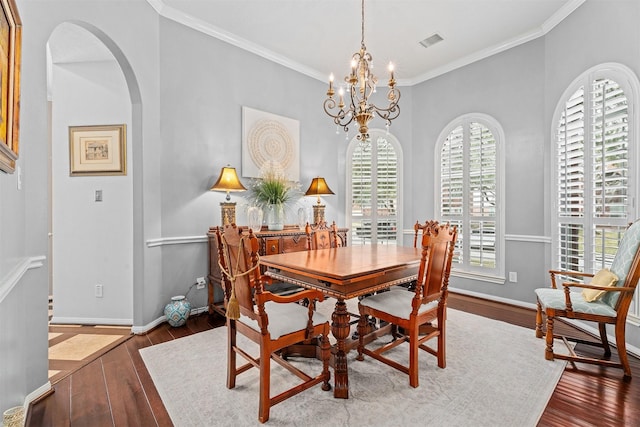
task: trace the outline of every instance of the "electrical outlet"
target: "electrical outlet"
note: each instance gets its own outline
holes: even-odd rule
[[[104,297],[103,296],[103,285],[101,284],[96,284],[95,287],[95,297],[100,298]]]
[[[205,278],[203,277],[198,277],[196,280],[197,283],[196,288],[197,289],[202,289],[205,287],[206,283]]]
[[[509,281],[515,283],[517,282],[517,272],[509,272]]]

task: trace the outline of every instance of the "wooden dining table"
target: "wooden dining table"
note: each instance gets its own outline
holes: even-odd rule
[[[334,398],[348,398],[347,348],[346,343],[350,330],[350,319],[345,300],[382,290],[392,286],[407,283],[416,279],[421,255],[421,249],[392,245],[363,245],[285,253],[260,257],[260,264],[266,268],[265,274],[276,280],[293,284],[306,288],[319,290],[325,295],[337,298],[332,318],[331,331],[336,340],[334,355]]]

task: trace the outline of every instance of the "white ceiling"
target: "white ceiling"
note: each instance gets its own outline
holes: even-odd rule
[[[586,0],[365,0],[365,45],[372,55],[379,81],[384,82],[387,77],[386,65],[391,61],[395,64],[398,85],[412,85],[546,34]],[[161,16],[184,24],[323,81],[333,72],[338,80],[348,73],[351,55],[359,49],[361,38],[361,0],[146,0]],[[98,47],[79,46],[80,38],[68,27],[63,34],[57,32],[55,45],[61,48],[52,49],[53,62],[68,62],[80,60],[83,51],[90,52],[92,61],[96,59]],[[419,42],[437,32],[445,40],[428,48],[422,47]]]

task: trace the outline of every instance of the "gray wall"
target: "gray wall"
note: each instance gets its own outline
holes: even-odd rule
[[[206,275],[206,244],[202,238],[209,226],[220,223],[219,204],[225,195],[208,191],[223,164],[241,165],[241,109],[243,105],[301,120],[301,182],[304,187],[314,175],[325,175],[337,196],[325,198],[328,217],[345,222],[344,184],[346,143],[321,110],[327,85],[159,17],[144,0],[120,2],[95,0],[63,1],[17,0],[24,23],[20,167],[24,174],[24,190],[16,190],[16,175],[0,175],[0,290],[8,289],[6,276],[17,267],[22,273],[0,304],[0,409],[22,403],[27,395],[47,385],[47,266],[38,267],[38,257],[47,256],[48,143],[45,44],[54,27],[63,21],[77,21],[102,37],[123,69],[132,103],[133,225],[134,328],[144,329],[161,319],[162,310],[171,295],[183,294],[196,277]],[[565,87],[578,75],[594,64],[610,61],[621,62],[640,74],[640,35],[636,23],[640,21],[640,3],[633,1],[615,1],[618,12],[608,13],[603,2],[588,1],[547,36],[402,91],[402,115],[390,128],[402,145],[404,156],[404,228],[434,215],[433,188],[433,161],[436,137],[445,125],[463,113],[478,112],[493,116],[505,130],[507,271],[518,271],[519,282],[500,285],[454,278],[452,286],[481,293],[532,303],[533,289],[546,284],[549,264],[548,190],[550,117]],[[610,31],[591,36],[588,29],[596,22],[615,22]],[[194,306],[204,306],[205,292],[197,290],[188,295]],[[173,244],[172,238],[181,238],[185,243]]]

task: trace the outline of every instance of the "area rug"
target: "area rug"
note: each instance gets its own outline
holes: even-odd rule
[[[356,351],[348,353],[349,399],[334,399],[332,391],[324,392],[317,386],[272,407],[268,426],[397,426],[402,425],[445,426],[535,426],[544,409],[565,367],[565,362],[544,360],[544,340],[535,338],[533,330],[520,327],[459,311],[449,309],[447,327],[447,365],[444,370],[437,367],[436,358],[425,352],[420,352],[419,388],[411,388],[408,383],[408,376],[368,357],[363,361],[355,361]],[[239,376],[234,390],[226,389],[226,327],[222,327],[139,350],[175,426],[258,426],[258,371],[253,369]],[[272,362],[272,396],[282,390],[283,385],[291,385],[298,379]],[[407,362],[409,349],[403,345],[390,352],[397,360]],[[301,365],[314,364],[311,374],[320,371],[319,361],[301,359]],[[253,346],[239,335],[239,341]],[[378,342],[386,341],[390,337],[381,337]]]

